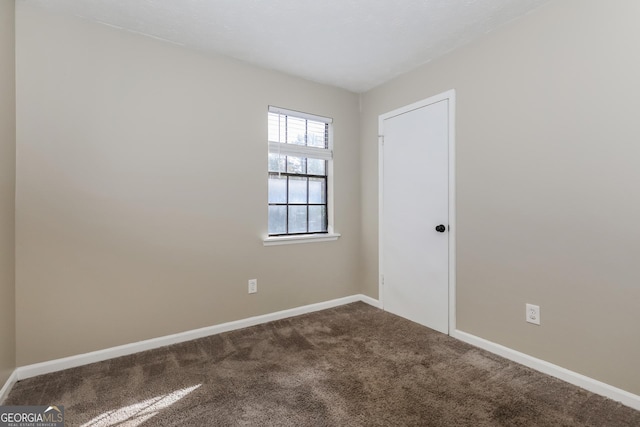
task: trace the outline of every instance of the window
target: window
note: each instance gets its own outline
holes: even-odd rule
[[[295,236],[326,235],[331,233],[331,204],[332,137],[332,119],[269,106],[268,119],[268,145],[269,149],[268,172],[268,237]]]

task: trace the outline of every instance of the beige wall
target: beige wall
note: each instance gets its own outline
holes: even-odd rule
[[[15,4],[13,0],[0,0],[0,389],[15,368],[15,292],[14,269],[14,231],[15,195],[15,45]]]
[[[62,18],[20,1],[17,7],[18,132],[17,193],[17,362],[25,365],[341,297],[358,293],[359,209],[359,155],[358,96],[352,93],[224,59],[208,56],[153,39],[74,18]],[[335,136],[335,227],[343,236],[336,242],[264,247],[261,238],[266,234],[267,174],[266,116],[268,104],[333,117]],[[259,293],[247,295],[247,279],[258,278]]]
[[[640,390],[640,330],[640,275],[635,264],[640,248],[639,164],[640,56],[638,49],[640,4],[632,0],[613,2],[573,0],[550,4],[468,46],[363,95],[360,117],[357,95],[199,53],[77,19],[54,16],[22,2],[18,4],[17,324],[17,364],[25,365],[356,293],[377,296],[377,115],[452,88],[457,90],[458,328],[638,394]],[[270,104],[335,117],[336,229],[344,235],[337,242],[264,248],[260,239],[266,231],[265,142],[266,108]],[[542,306],[542,327],[530,326],[523,321],[526,301]],[[11,370],[13,327],[1,331],[9,356],[0,362]],[[259,294],[246,295],[246,280],[259,278]]]
[[[363,262],[365,266],[365,294],[377,297],[377,115],[453,88],[457,91],[457,321],[459,329],[635,393],[640,394],[640,270],[637,263],[640,255],[640,79],[640,25],[640,2],[629,0],[611,2],[575,0],[553,2],[466,47],[363,95],[362,149]],[[541,305],[542,326],[524,323],[524,305],[528,302]]]

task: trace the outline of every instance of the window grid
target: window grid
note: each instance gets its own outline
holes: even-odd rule
[[[285,233],[270,233],[269,236],[295,235],[298,234],[326,234],[328,227],[327,194],[328,189],[327,184],[327,178],[326,171],[327,167],[326,162],[324,167],[325,171],[324,175],[304,173],[300,173],[288,172],[289,166],[288,156],[285,156],[285,168],[286,172],[269,172],[269,177],[286,177],[285,194],[287,200],[283,203],[269,203],[269,206],[286,206]],[[306,230],[299,232],[290,232],[290,206],[306,206]],[[302,178],[306,178],[306,199],[304,203],[300,202],[290,202],[290,189],[289,185],[291,177]],[[324,212],[323,221],[320,231],[309,231],[309,206],[316,206],[325,207]],[[324,197],[324,203],[310,203],[310,178],[323,179],[322,194]],[[308,172],[308,165],[305,161],[305,172]]]

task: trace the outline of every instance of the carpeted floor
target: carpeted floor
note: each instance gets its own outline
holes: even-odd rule
[[[365,304],[355,303],[349,305],[253,327],[25,380],[17,383],[4,405],[65,405],[67,426],[450,426],[640,426],[640,412],[509,361]]]

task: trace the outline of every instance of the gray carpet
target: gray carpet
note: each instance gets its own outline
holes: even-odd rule
[[[640,412],[509,361],[365,304],[355,303],[349,305],[227,333],[25,380],[15,384],[5,405],[65,405],[67,426],[468,426],[640,426]]]

